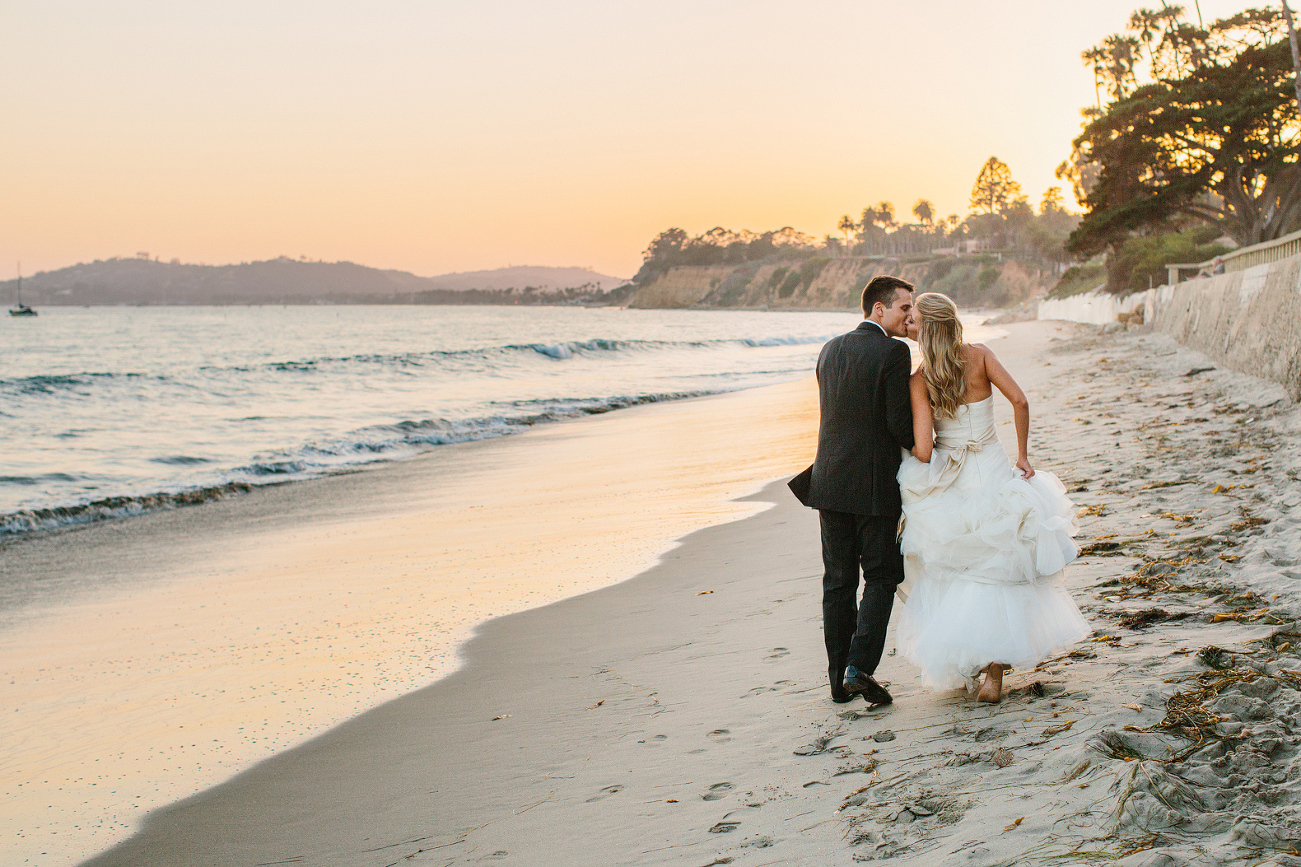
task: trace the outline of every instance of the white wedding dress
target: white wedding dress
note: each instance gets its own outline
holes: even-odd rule
[[[899,650],[923,671],[925,683],[938,689],[976,687],[980,670],[993,661],[1017,668],[1034,666],[1049,654],[1078,642],[1092,631],[1060,581],[1062,569],[1076,557],[1074,507],[1058,477],[1042,470],[1027,481],[1009,460],[995,433],[992,397],[960,407],[955,418],[936,420],[936,444],[929,464],[906,454],[898,474],[902,495],[904,520],[901,541],[906,577],[899,594],[906,599],[897,631]]]

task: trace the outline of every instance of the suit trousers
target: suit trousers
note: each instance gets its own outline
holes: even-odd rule
[[[861,674],[872,675],[880,662],[896,589],[904,577],[903,560],[897,539],[898,515],[874,516],[822,510],[820,514],[822,551],[824,564],[823,595],[824,636],[833,687],[839,687],[837,671],[842,676],[847,665],[853,665]],[[863,581],[862,602],[857,601],[860,568]]]

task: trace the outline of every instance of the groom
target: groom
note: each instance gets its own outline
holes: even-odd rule
[[[868,282],[861,299],[865,320],[857,329],[827,342],[817,362],[821,417],[817,453],[806,492],[795,490],[804,504],[820,511],[823,562],[823,618],[832,700],[843,703],[860,694],[871,704],[889,704],[893,698],[872,676],[881,658],[896,587],[903,579],[903,560],[897,539],[902,500],[896,478],[902,451],[914,445],[908,381],[912,361],[906,344],[894,337],[903,337],[912,303],[912,284],[895,277],[879,276]],[[860,566],[864,583],[861,604],[857,597]]]

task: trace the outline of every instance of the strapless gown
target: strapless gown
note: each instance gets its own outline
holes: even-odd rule
[[[926,684],[938,689],[976,686],[980,670],[993,661],[1019,668],[1033,667],[1051,653],[1066,648],[1092,631],[1061,583],[1061,571],[1077,556],[1075,509],[1058,477],[1040,469],[1027,481],[1005,454],[995,432],[992,397],[960,407],[955,418],[936,420],[936,446],[929,464],[906,454],[898,474],[903,504],[902,552],[905,558],[905,580],[899,592],[906,599],[896,633],[900,651],[922,670]]]

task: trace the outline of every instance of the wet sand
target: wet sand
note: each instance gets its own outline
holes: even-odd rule
[[[647,406],[538,428],[519,436],[441,448],[420,458],[336,477],[255,491],[247,496],[10,543],[4,549],[5,620],[0,631],[0,663],[8,676],[0,732],[5,754],[0,773],[0,863],[71,864],[127,836],[147,811],[195,793],[383,702],[433,682],[459,666],[458,649],[482,621],[618,582],[643,571],[687,532],[757,512],[764,504],[734,501],[805,458],[812,448],[817,400],[808,381],[708,398]]]
[[[1298,744],[1292,721],[1301,706],[1301,599],[1294,585],[1301,576],[1301,415],[1279,387],[1223,370],[1157,334],[1102,335],[1064,323],[1022,323],[992,345],[1030,395],[1036,421],[1031,459],[1063,476],[1081,509],[1083,555],[1065,579],[1096,630],[1093,639],[1031,671],[1013,672],[1001,705],[976,705],[959,692],[931,694],[904,660],[888,655],[879,673],[897,697],[892,707],[836,706],[827,698],[820,627],[816,514],[799,507],[773,476],[802,467],[813,447],[810,430],[754,472],[737,520],[696,531],[633,580],[486,623],[466,648],[464,665],[447,679],[382,705],[187,801],[151,812],[141,832],[90,864],[705,864],[844,863],[890,858],[907,864],[1114,863],[1134,865],[1301,863],[1288,853],[1301,842],[1296,791]],[[800,413],[792,409],[792,429],[809,422],[807,383]],[[1010,411],[999,403],[1000,435],[1011,444]]]

